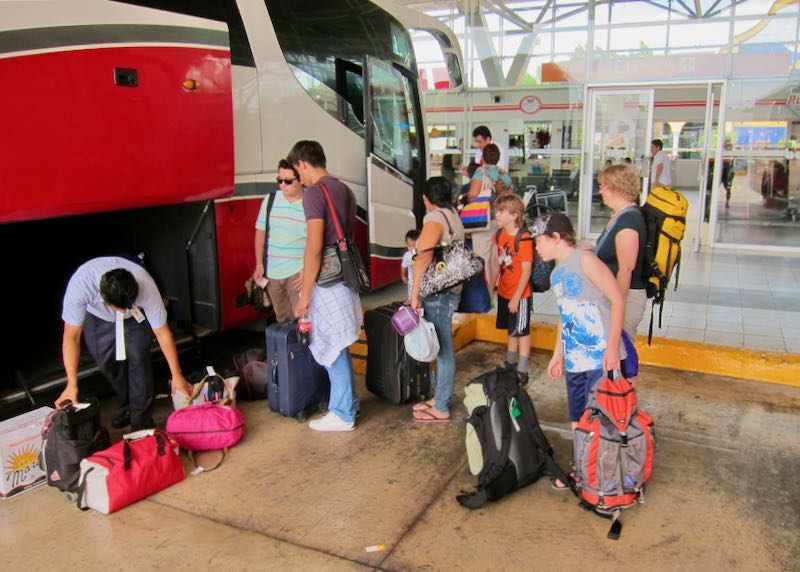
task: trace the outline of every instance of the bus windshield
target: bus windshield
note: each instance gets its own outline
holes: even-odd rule
[[[298,81],[315,101],[332,116],[361,136],[365,136],[364,83],[363,65],[367,58],[375,62],[370,93],[373,137],[376,155],[410,176],[413,162],[420,156],[417,140],[417,103],[419,99],[416,86],[416,66],[409,32],[386,12],[367,0],[350,0],[346,2],[331,2],[327,0],[264,0],[283,54]]]

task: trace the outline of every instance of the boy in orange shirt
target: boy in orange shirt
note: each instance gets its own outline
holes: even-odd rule
[[[507,356],[503,366],[509,369],[516,370],[520,385],[525,386],[529,381],[528,364],[530,349],[530,320],[532,295],[530,280],[534,255],[534,247],[531,234],[526,230],[520,230],[524,217],[524,204],[518,196],[513,194],[504,194],[495,199],[493,207],[496,220],[501,228],[497,232],[493,240],[499,252],[492,267],[491,282],[497,289],[497,313],[496,328],[507,329],[509,335]]]

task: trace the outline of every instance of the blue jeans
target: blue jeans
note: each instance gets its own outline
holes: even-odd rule
[[[435,377],[434,405],[437,411],[448,414],[455,381],[455,353],[452,332],[452,317],[460,301],[461,293],[448,292],[423,299],[424,318],[435,326],[440,348],[437,358],[437,370]]]
[[[331,385],[331,389],[328,409],[333,412],[344,421],[351,422],[355,420],[355,416],[359,406],[359,399],[355,392],[351,358],[349,348],[344,348],[331,366],[326,367]]]

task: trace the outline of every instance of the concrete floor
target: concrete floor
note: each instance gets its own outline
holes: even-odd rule
[[[800,570],[797,535],[800,530],[800,439],[800,389],[643,367],[639,402],[657,419],[657,459],[645,504],[625,512],[622,538],[616,542],[605,539],[609,522],[580,510],[571,494],[552,491],[546,478],[496,503],[473,512],[461,508],[453,497],[475,485],[467,470],[463,441],[463,384],[503,358],[500,346],[474,342],[458,354],[458,380],[454,422],[439,427],[412,423],[409,406],[393,407],[368,394],[359,378],[362,407],[356,432],[321,435],[294,421],[268,412],[264,402],[244,403],[249,432],[218,471],[195,476],[111,516],[79,511],[54,489],[44,486],[0,504],[0,544],[4,570],[50,570],[69,566],[108,570],[621,570]],[[550,381],[543,373],[548,355],[534,352],[530,392],[560,462],[567,466],[570,447],[563,383]],[[385,552],[366,553],[365,546],[386,544]],[[161,420],[168,412],[166,400],[160,402]]]

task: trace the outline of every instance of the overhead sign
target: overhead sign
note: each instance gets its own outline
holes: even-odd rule
[[[796,115],[800,115],[800,86],[796,86],[791,88],[787,97],[785,101],[785,105],[791,109]]]

